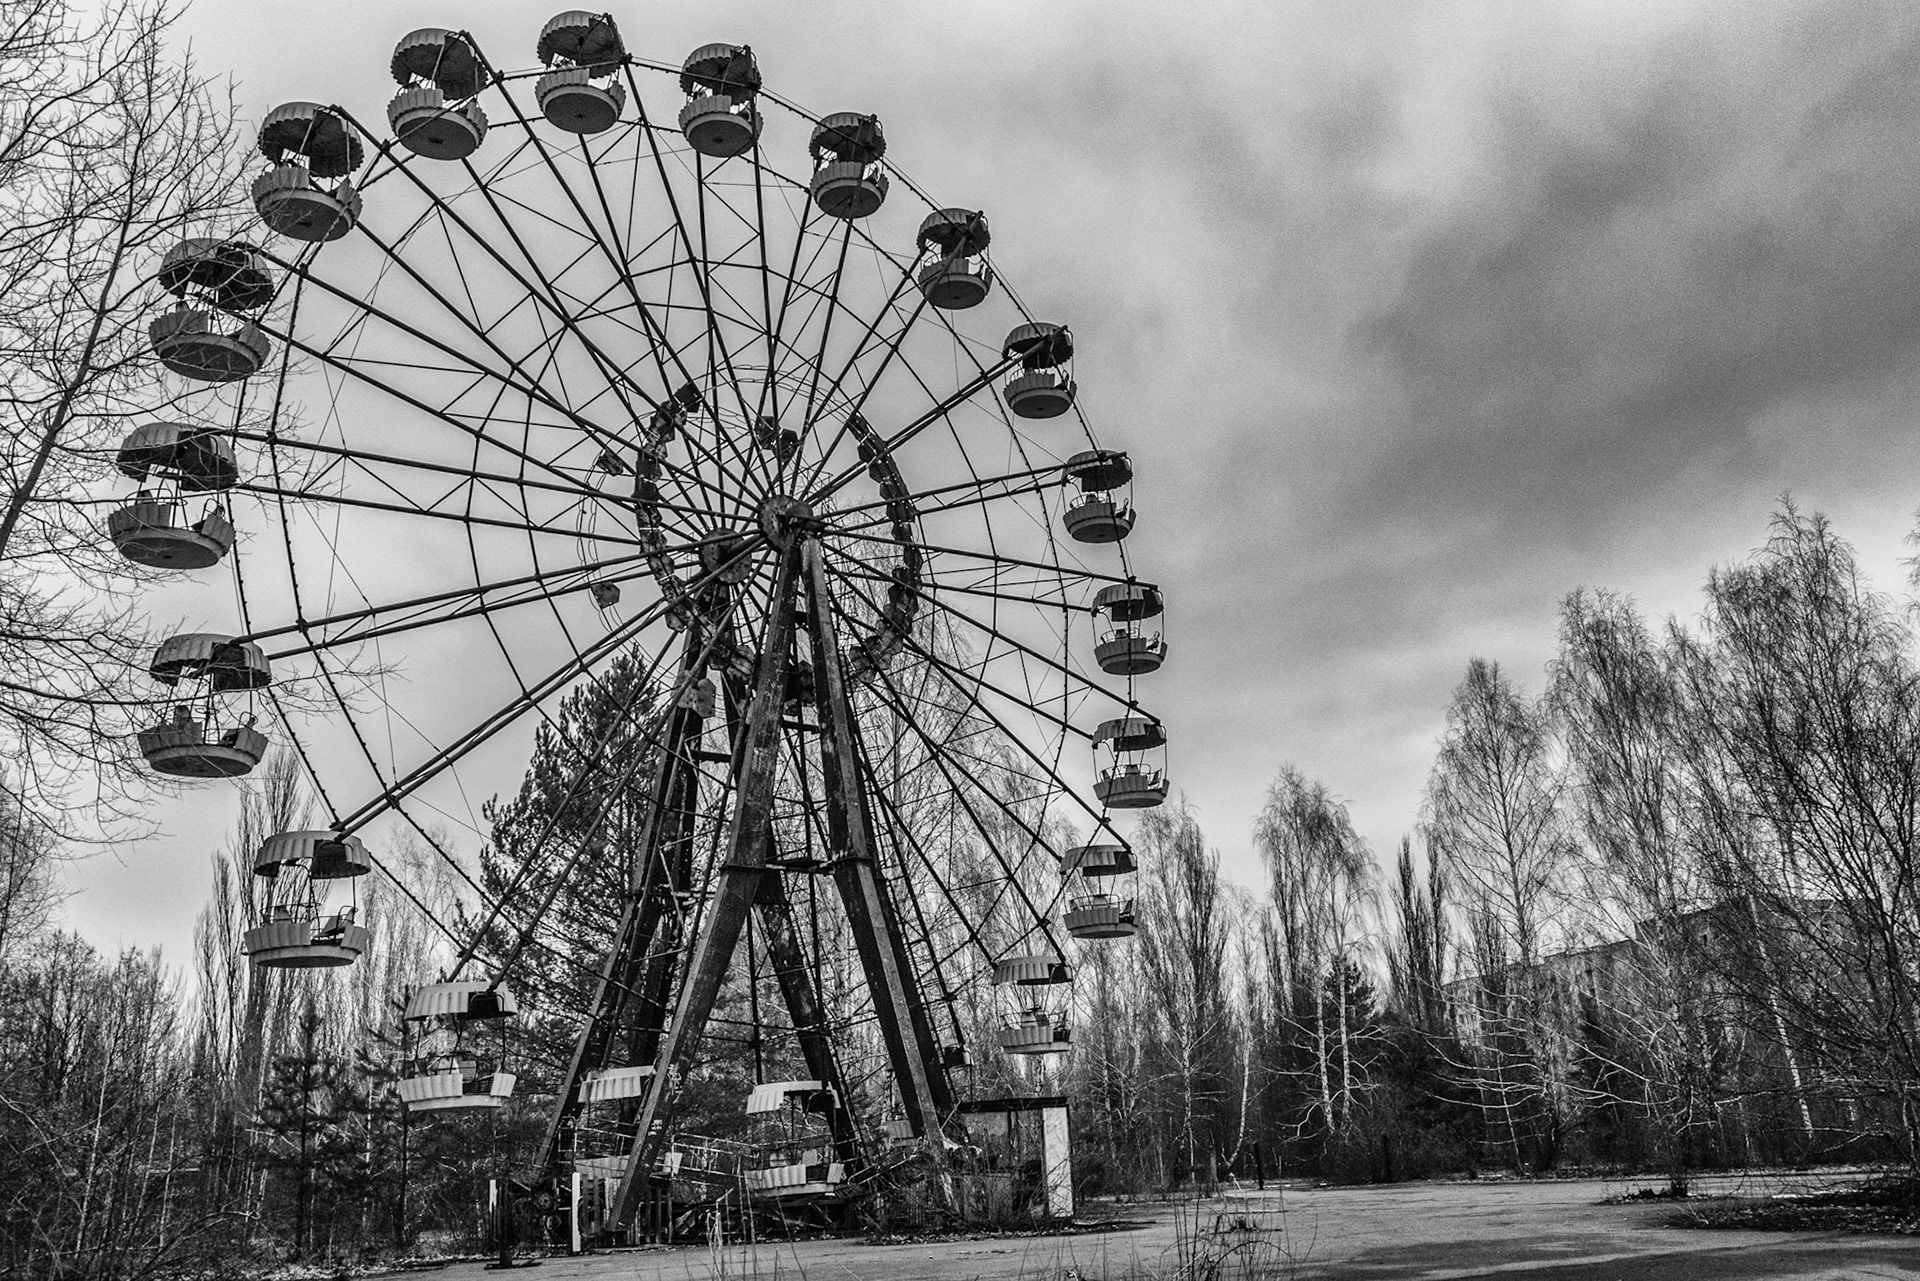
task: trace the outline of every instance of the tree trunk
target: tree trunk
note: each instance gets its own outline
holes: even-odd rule
[[[1329,1058],[1329,1037],[1326,1023],[1324,994],[1317,983],[1315,989],[1315,1045],[1323,1124],[1326,1130],[1325,1154],[1331,1160],[1335,1134],[1335,1114]]]
[[[1336,991],[1339,1039],[1342,1056],[1339,1102],[1339,1128],[1344,1137],[1351,1129],[1352,1072],[1351,1039],[1344,980],[1344,967],[1336,963],[1336,971],[1341,976]]]

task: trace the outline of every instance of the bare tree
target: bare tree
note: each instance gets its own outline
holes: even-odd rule
[[[233,837],[226,850],[215,856],[211,897],[196,922],[195,937],[200,996],[197,1025],[196,1072],[205,1110],[202,1123],[207,1139],[208,1189],[217,1203],[251,1209],[261,1190],[257,1171],[252,1166],[244,1129],[258,1108],[266,1065],[274,1054],[284,1051],[291,1033],[295,987],[309,986],[291,981],[284,972],[250,966],[244,948],[244,933],[265,918],[265,892],[253,872],[254,854],[267,836],[304,827],[312,809],[302,787],[297,758],[288,750],[271,755],[259,777],[247,787]]]
[[[1227,1088],[1235,1033],[1225,971],[1226,951],[1233,930],[1227,899],[1222,893],[1218,852],[1208,848],[1196,817],[1183,800],[1178,806],[1147,811],[1136,834],[1135,845],[1142,864],[1140,963],[1150,997],[1147,1024],[1160,1034],[1171,1057],[1171,1078],[1176,1091],[1177,1133],[1186,1174],[1207,1183],[1216,1183],[1226,1126]]]
[[[1587,904],[1604,918],[1595,929],[1624,943],[1601,952],[1611,963],[1589,965],[1584,1022],[1619,1034],[1586,1037],[1580,1052],[1597,1060],[1594,1084],[1631,1079],[1636,1098],[1607,1097],[1602,1106],[1643,1105],[1654,1142],[1664,1151],[1674,1193],[1685,1196],[1697,1148],[1713,1123],[1715,1016],[1729,1013],[1712,988],[1709,937],[1699,914],[1709,902],[1698,859],[1688,841],[1687,788],[1675,730],[1684,705],[1664,656],[1631,603],[1614,593],[1580,591],[1565,601],[1550,697],[1569,760],[1582,833],[1595,858],[1584,866]]]
[[[0,973],[0,1273],[49,1278],[136,1278],[194,1272],[213,1263],[205,1232],[209,1220],[192,1201],[190,1106],[180,1087],[185,1067],[176,985],[155,956],[127,952],[109,963],[73,935],[48,930],[24,960]]]
[[[1412,837],[1402,837],[1389,894],[1393,913],[1387,950],[1388,974],[1396,1004],[1416,1030],[1429,1037],[1445,1032],[1445,987],[1451,945],[1450,941],[1448,884],[1444,868],[1438,859],[1426,857],[1423,870],[1416,862]]]
[[[189,60],[165,47],[183,8],[177,0],[113,0],[97,8],[61,0],[0,0],[0,94],[10,106],[0,117],[0,433],[7,500],[0,523],[0,756],[24,806],[57,829],[77,805],[89,816],[137,820],[139,810],[122,802],[128,775],[127,721],[146,693],[134,680],[149,649],[126,593],[132,578],[98,527],[101,478],[119,441],[141,416],[164,412],[181,395],[147,349],[145,321],[152,302],[150,278],[165,250],[184,235],[217,233],[241,195],[242,161],[229,101]]]
[[[1150,1170],[1164,1168],[1163,1154],[1152,1150],[1150,1074],[1141,1027],[1148,1016],[1140,948],[1108,945],[1083,950],[1075,981],[1078,1009],[1073,1051],[1068,1065],[1076,1101],[1076,1125],[1082,1135],[1092,1134],[1116,1184],[1128,1187],[1145,1185]]]
[[[1727,915],[1728,979],[1779,1020],[1790,1058],[1796,1042],[1809,1050],[1826,1093],[1883,1107],[1909,1160],[1920,1160],[1920,1027],[1920,937],[1920,670],[1914,661],[1914,640],[1889,603],[1862,583],[1851,549],[1819,515],[1804,516],[1788,504],[1775,518],[1771,538],[1748,562],[1712,573],[1702,637],[1675,630],[1672,643],[1687,702],[1683,739],[1699,801],[1702,852],[1718,896],[1747,910]]]
[[[1569,848],[1561,803],[1563,781],[1553,762],[1551,734],[1544,709],[1522,696],[1495,663],[1475,657],[1451,699],[1439,752],[1427,784],[1425,829],[1430,852],[1443,860],[1461,891],[1475,965],[1477,1044],[1483,1055],[1480,1082],[1503,1121],[1508,1145],[1517,1163],[1530,1144],[1535,1165],[1548,1166],[1556,1159],[1563,1118],[1563,1085],[1548,1049],[1552,1030],[1539,961],[1566,937],[1561,909]]]
[[[1562,781],[1551,760],[1551,732],[1542,709],[1524,699],[1495,663],[1476,658],[1452,696],[1440,749],[1426,788],[1427,834],[1430,847],[1439,850],[1466,893],[1501,922],[1519,965],[1531,967],[1556,940],[1554,910],[1567,850],[1561,806]]]
[[[1269,787],[1254,829],[1254,841],[1268,872],[1270,898],[1277,928],[1271,936],[1275,953],[1270,966],[1279,1014],[1303,1031],[1311,1048],[1311,1067],[1324,1146],[1330,1153],[1351,1138],[1357,1082],[1352,1010],[1346,997],[1347,977],[1373,902],[1373,860],[1353,827],[1347,809],[1320,784],[1290,765],[1283,765]]]
[[[0,785],[0,970],[18,957],[48,922],[61,896],[55,865],[56,839],[35,816],[23,809],[4,785]]]

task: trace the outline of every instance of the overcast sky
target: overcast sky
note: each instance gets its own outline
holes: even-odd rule
[[[1248,831],[1267,779],[1290,760],[1350,802],[1360,830],[1383,855],[1412,827],[1449,692],[1472,655],[1492,658],[1537,690],[1563,596],[1581,584],[1621,588],[1654,614],[1694,614],[1706,572],[1757,545],[1780,493],[1831,516],[1884,589],[1895,591],[1920,486],[1920,9],[1900,3],[1303,2],[807,3],[655,3],[615,10],[631,49],[664,60],[720,38],[753,44],[771,86],[812,109],[878,111],[897,162],[940,199],[989,211],[997,262],[1035,311],[1074,326],[1082,402],[1102,443],[1133,453],[1143,517],[1130,545],[1141,573],[1167,584],[1173,662],[1145,689],[1171,730],[1173,775],[1239,878],[1255,877]],[[548,8],[523,4],[197,0],[184,28],[204,66],[231,69],[249,120],[288,98],[341,102],[377,119],[393,40],[420,24],[468,25],[499,62],[526,66]],[[100,944],[162,945],[182,964],[207,865],[232,818],[225,785],[169,810],[166,839],[75,868],[69,918]]]

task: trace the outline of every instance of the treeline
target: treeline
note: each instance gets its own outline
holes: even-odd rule
[[[41,1277],[129,1277],[206,1274],[284,1258],[477,1248],[483,1238],[486,1178],[508,1164],[517,1133],[485,1120],[415,1125],[398,1105],[391,1087],[401,1054],[399,1005],[408,987],[444,960],[429,927],[390,886],[369,882],[359,893],[377,936],[363,963],[342,971],[265,971],[248,967],[240,939],[265,908],[252,854],[266,833],[310,826],[291,756],[277,759],[248,794],[231,844],[215,859],[207,907],[197,921],[190,977],[165,964],[157,951],[107,957],[58,926],[47,886],[56,849],[42,842],[27,857],[13,840],[15,824],[0,824],[14,874],[0,891],[0,1273]],[[411,888],[446,907],[453,894],[431,859],[405,846],[393,852]]]
[[[1558,652],[1535,696],[1493,662],[1475,658],[1453,693],[1415,834],[1381,868],[1326,789],[1289,766],[1273,782],[1253,834],[1267,882],[1256,896],[1226,891],[1195,815],[1181,808],[1151,815],[1139,831],[1143,932],[1136,945],[1091,954],[1070,1078],[1096,1180],[1110,1187],[1153,1189],[1281,1170],[1339,1179],[1387,1179],[1449,1171],[1604,1166],[1667,1172],[1677,1190],[1697,1168],[1861,1158],[1914,1161],[1920,1142],[1916,926],[1920,928],[1920,672],[1909,612],[1864,586],[1850,548],[1823,521],[1786,508],[1755,555],[1709,576],[1698,622],[1653,624],[1615,593],[1579,590],[1563,602]]]

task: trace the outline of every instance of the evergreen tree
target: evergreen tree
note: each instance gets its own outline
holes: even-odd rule
[[[481,881],[488,900],[506,905],[497,917],[461,921],[461,934],[485,924],[483,955],[513,957],[512,985],[523,1006],[520,1022],[529,1057],[526,1065],[537,1077],[556,1073],[567,1060],[628,893],[629,859],[641,835],[650,806],[656,750],[643,736],[657,699],[641,657],[629,650],[600,677],[568,694],[555,720],[540,725],[522,784],[514,797],[489,801],[483,809],[492,837],[481,853]],[[549,904],[541,918],[537,943],[522,945],[531,906]]]
[[[290,1183],[293,1214],[292,1256],[298,1258],[307,1253],[318,1204],[352,1198],[366,1187],[362,1136],[368,1113],[368,1099],[356,1085],[349,1064],[321,1047],[321,1018],[310,1000],[301,1016],[293,1050],[273,1059],[257,1120],[262,1143],[261,1162],[269,1170],[286,1175]]]
[[[404,1040],[383,1023],[369,1030],[370,1045],[363,1046],[356,1055],[355,1070],[362,1082],[367,1106],[364,1180],[370,1200],[387,1218],[394,1250],[404,1253],[413,1242],[413,1186],[419,1176],[415,1126],[395,1087],[404,1061]],[[391,1010],[396,1019],[406,1003],[398,999],[391,1002]]]

